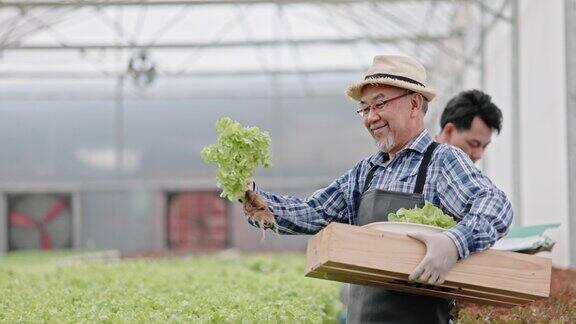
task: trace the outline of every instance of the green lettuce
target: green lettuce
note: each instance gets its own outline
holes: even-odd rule
[[[444,214],[442,210],[429,202],[425,202],[424,207],[420,208],[416,207],[412,209],[401,208],[395,213],[389,213],[388,218],[389,221],[410,223],[429,225],[448,229],[457,224],[451,216]]]
[[[201,152],[201,156],[206,163],[214,162],[218,164],[217,177],[217,186],[223,190],[221,196],[233,201],[244,198],[248,183],[258,166],[262,166],[267,168],[272,165],[269,150],[271,140],[268,132],[263,132],[257,127],[244,127],[239,123],[227,117],[219,119],[216,123],[216,128],[218,132],[218,143],[207,146]]]

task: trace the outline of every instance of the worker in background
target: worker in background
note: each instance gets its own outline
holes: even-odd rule
[[[502,127],[502,114],[500,109],[491,101],[491,97],[485,93],[479,90],[468,90],[460,93],[451,99],[447,104],[441,116],[440,122],[441,130],[440,134],[436,136],[435,140],[440,143],[450,144],[461,149],[469,156],[472,161],[476,162],[481,159],[487,147],[491,142],[492,135],[495,131],[498,135]]]

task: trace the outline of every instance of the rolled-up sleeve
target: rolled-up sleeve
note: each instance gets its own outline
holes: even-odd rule
[[[489,248],[500,238],[506,234],[513,218],[513,212],[509,201],[503,191],[499,189],[485,176],[474,165],[462,151],[454,149],[448,149],[441,160],[439,180],[437,186],[442,206],[456,217],[460,217],[456,226],[445,232],[457,245],[460,258],[464,258],[475,252],[481,251]]]

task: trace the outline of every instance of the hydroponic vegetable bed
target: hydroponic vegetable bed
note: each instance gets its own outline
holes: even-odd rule
[[[303,277],[304,258],[300,255],[272,255],[244,257],[232,255],[155,260],[131,260],[115,262],[68,262],[66,254],[23,253],[0,257],[0,323],[40,323],[44,322],[59,323],[101,322],[110,323],[174,322],[197,323],[312,323],[335,322],[340,305],[338,300],[339,284]]]

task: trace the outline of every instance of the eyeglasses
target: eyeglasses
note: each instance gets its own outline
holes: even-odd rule
[[[371,109],[372,109],[377,113],[383,110],[386,104],[387,104],[395,100],[414,93],[413,91],[409,91],[409,92],[403,94],[389,99],[384,100],[372,106],[361,107],[356,110],[356,113],[362,117],[362,118],[366,118],[369,114]]]

